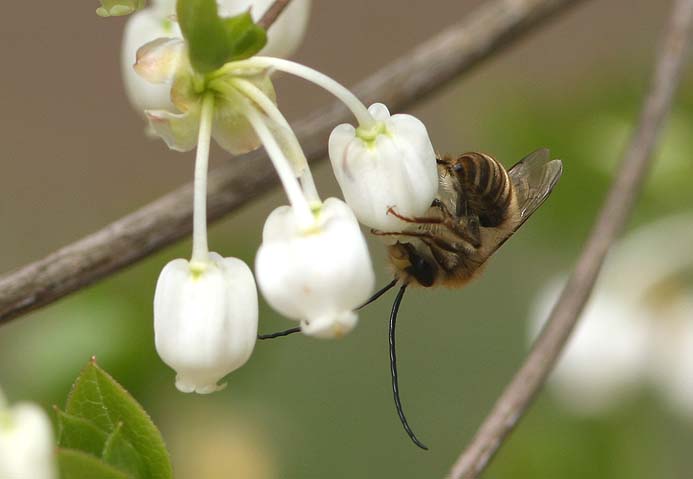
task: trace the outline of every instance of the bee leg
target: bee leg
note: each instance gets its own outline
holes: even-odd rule
[[[460,251],[464,251],[464,247],[455,243],[450,243],[442,239],[437,237],[429,232],[384,232],[379,230],[371,229],[371,234],[378,236],[399,236],[412,237],[420,239],[427,244],[431,243],[443,250],[453,253],[459,253]]]
[[[390,214],[403,221],[408,223],[425,224],[440,224],[444,223],[444,219],[440,218],[428,217],[407,217],[400,214],[395,211],[394,207],[389,207],[386,214]]]
[[[409,425],[403,410],[399,392],[398,375],[396,360],[396,322],[400,305],[408,284],[404,283],[400,289],[397,295],[391,311],[389,327],[389,345],[390,367],[392,382],[393,395],[398,415],[401,423],[411,440],[421,449],[428,450],[428,447],[421,442],[416,436]]]

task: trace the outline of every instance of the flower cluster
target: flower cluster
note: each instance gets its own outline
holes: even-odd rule
[[[692,282],[693,262],[689,246],[693,241],[693,217],[684,214],[663,219],[636,230],[618,244],[607,262],[594,294],[550,381],[552,388],[569,407],[581,414],[596,414],[611,409],[644,384],[652,385],[675,409],[693,418],[693,286]],[[531,336],[536,335],[558,296],[563,280],[553,280],[539,295],[530,323]],[[658,245],[654,253],[652,245]]]
[[[183,392],[211,393],[223,387],[219,380],[249,360],[258,331],[258,303],[254,276],[243,261],[209,252],[206,231],[206,188],[208,159],[211,139],[234,156],[264,146],[287,195],[289,205],[278,207],[267,217],[255,266],[258,287],[269,304],[282,315],[299,322],[301,333],[318,338],[339,338],[353,329],[358,319],[356,309],[367,300],[374,286],[374,273],[366,242],[358,222],[383,231],[398,232],[406,227],[390,212],[394,207],[403,216],[421,215],[432,203],[438,186],[435,154],[425,127],[417,118],[403,114],[391,115],[385,105],[375,104],[368,108],[349,90],[331,78],[311,68],[286,59],[299,44],[307,22],[310,0],[294,0],[267,34],[252,22],[270,5],[270,1],[159,0],[130,17],[123,45],[124,80],[132,103],[147,118],[150,130],[176,152],[197,149],[194,182],[193,252],[190,260],[174,259],[162,271],[155,291],[154,316],[156,347],[161,358],[177,372],[176,386]],[[320,198],[301,144],[277,104],[271,76],[275,70],[300,77],[332,93],[352,111],[358,124],[336,126],[329,140],[330,160],[346,201]]]

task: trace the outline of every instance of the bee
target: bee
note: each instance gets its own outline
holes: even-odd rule
[[[499,162],[487,154],[470,152],[454,158],[446,156],[437,159],[439,178],[439,191],[425,215],[420,217],[407,217],[398,213],[395,206],[389,209],[388,213],[400,219],[404,226],[401,232],[370,231],[375,235],[394,240],[388,247],[388,258],[395,272],[393,281],[374,294],[362,307],[374,301],[396,285],[401,284],[390,314],[389,334],[390,364],[393,394],[398,415],[405,430],[413,442],[422,449],[428,449],[414,434],[404,414],[399,393],[395,336],[397,315],[406,289],[410,284],[423,287],[444,286],[459,289],[479,275],[491,255],[517,231],[548,197],[562,174],[562,161],[550,160],[549,149],[540,149],[528,155],[508,170]]]
[[[403,229],[396,232],[371,230],[372,234],[385,239],[388,244],[388,259],[394,271],[394,279],[374,294],[358,310],[373,302],[395,286],[401,284],[390,313],[389,330],[389,353],[393,395],[398,416],[407,434],[419,448],[428,449],[416,436],[407,421],[400,398],[396,354],[396,320],[405,292],[409,286],[461,288],[478,276],[493,253],[508,240],[547,199],[562,174],[562,161],[550,160],[549,149],[540,149],[528,155],[507,170],[495,159],[485,153],[469,152],[457,157],[446,156],[436,158],[439,180],[438,192],[427,212],[422,217],[408,217],[400,214],[394,205],[387,212],[402,221]],[[299,332],[300,328],[291,329],[268,335],[260,335],[259,339],[269,339]]]

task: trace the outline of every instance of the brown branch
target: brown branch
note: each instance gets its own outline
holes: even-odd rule
[[[0,278],[0,324],[59,299],[133,263],[189,234],[192,227],[192,186],[188,184],[93,234]],[[533,30],[542,21],[584,0],[497,0],[485,4],[459,23],[448,28],[360,83],[353,91],[367,104],[377,101],[387,104],[393,111],[402,110],[511,44],[520,35]],[[276,176],[264,153],[257,152],[246,158],[230,160],[210,173],[208,188],[208,217],[211,222],[243,205],[275,185]],[[297,124],[296,130],[308,158],[317,161],[325,157],[329,132],[336,124],[352,120],[342,104],[334,103]]]
[[[637,127],[632,136],[613,184],[570,279],[553,309],[546,324],[526,360],[498,400],[471,442],[455,463],[449,475],[450,479],[477,478],[486,467],[530,405],[556,363],[592,290],[610,246],[622,230],[632,210],[652,160],[652,154],[670,108],[680,78],[686,45],[693,29],[693,0],[676,0],[665,38],[658,56],[651,87],[642,109]]]
[[[257,23],[261,27],[266,30],[268,30],[272,24],[276,21],[279,16],[289,4],[291,0],[275,0],[274,2]]]

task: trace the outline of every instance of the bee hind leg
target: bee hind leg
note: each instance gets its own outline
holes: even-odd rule
[[[378,230],[372,229],[371,233],[376,236],[398,236],[418,238],[428,245],[433,244],[439,248],[452,253],[457,253],[465,250],[462,244],[451,243],[428,232],[423,231],[421,232],[385,232]]]

